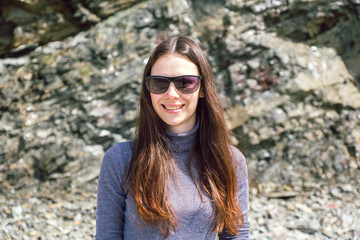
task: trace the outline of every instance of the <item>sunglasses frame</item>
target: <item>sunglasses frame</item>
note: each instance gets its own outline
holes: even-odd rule
[[[199,82],[202,78],[202,76],[198,75],[184,75],[173,77],[169,77],[158,75],[151,75],[146,77],[145,78],[145,84],[147,89],[150,93],[157,94],[162,94],[166,92],[169,89],[170,83],[174,83],[174,85],[177,91],[182,94],[191,94],[197,91],[199,87]],[[183,78],[186,77],[196,77],[197,79],[197,87],[194,91],[189,93],[185,93],[181,90],[178,89],[175,83],[175,80],[179,78]],[[148,81],[155,77],[160,78],[168,81],[168,86],[166,90],[164,92],[160,93],[155,93],[151,91],[149,86]]]

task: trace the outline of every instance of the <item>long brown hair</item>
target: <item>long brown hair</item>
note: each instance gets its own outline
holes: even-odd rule
[[[195,144],[188,159],[195,159],[200,181],[198,184],[193,177],[201,197],[200,187],[208,194],[213,203],[214,208],[213,215],[215,219],[214,231],[221,232],[225,229],[232,234],[237,234],[237,228],[242,225],[244,221],[242,212],[238,205],[237,196],[238,187],[235,168],[231,153],[229,131],[224,118],[224,113],[221,102],[216,92],[213,75],[210,65],[198,44],[187,36],[180,36],[168,39],[160,43],[153,51],[144,69],[142,87],[140,95],[140,110],[135,132],[133,154],[128,170],[128,188],[133,197],[142,220],[148,224],[157,224],[159,228],[166,238],[170,233],[170,229],[174,230],[178,223],[176,215],[169,201],[166,190],[174,171],[171,153],[166,134],[166,125],[157,115],[152,106],[150,94],[145,85],[144,78],[151,74],[151,69],[158,58],[166,54],[177,53],[185,56],[197,65],[199,72],[202,77],[201,87],[204,97],[199,99],[197,110],[197,117],[200,124]],[[191,175],[191,170],[188,166]]]

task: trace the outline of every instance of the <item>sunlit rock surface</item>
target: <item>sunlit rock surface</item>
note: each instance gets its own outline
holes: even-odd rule
[[[360,236],[359,229],[360,221],[356,213],[360,208],[360,202],[351,200],[359,197],[360,141],[360,56],[360,31],[359,20],[360,2],[355,0],[341,1],[302,0],[298,1],[243,1],[239,0],[217,1],[70,1],[66,3],[39,1],[10,1],[1,5],[0,56],[0,135],[0,202],[5,204],[0,209],[1,219],[9,219],[0,232],[0,237],[9,235],[22,240],[20,228],[29,237],[60,238],[64,233],[70,239],[92,239],[94,232],[96,183],[103,154],[112,144],[130,139],[133,133],[138,109],[138,97],[143,69],[150,52],[162,39],[179,34],[187,34],[198,40],[208,56],[214,72],[218,90],[224,105],[229,126],[234,131],[233,139],[244,151],[247,157],[254,196],[253,221],[254,240],[262,237],[270,239],[280,236],[325,239],[321,237],[352,239]],[[278,198],[296,198],[296,203],[288,202],[281,213],[275,213],[270,206],[276,206]],[[272,229],[267,211],[273,220],[282,223],[280,229]],[[330,218],[325,215],[333,208],[343,209],[341,217],[334,211]],[[52,205],[34,212],[37,204]],[[257,206],[267,205],[269,197],[271,204],[265,209]],[[332,219],[342,219],[339,226]],[[23,225],[17,224],[16,219],[22,219]],[[288,220],[280,214],[289,215]],[[305,217],[298,218],[305,211]],[[53,230],[44,232],[47,227]]]

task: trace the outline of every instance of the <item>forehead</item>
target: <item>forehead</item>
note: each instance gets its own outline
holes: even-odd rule
[[[190,75],[199,75],[199,72],[197,67],[190,59],[183,55],[177,53],[174,53],[170,54],[166,54],[157,59],[154,64],[151,70],[151,75],[159,75],[173,77],[171,76]]]

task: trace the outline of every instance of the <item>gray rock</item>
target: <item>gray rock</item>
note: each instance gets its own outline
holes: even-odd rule
[[[358,1],[266,1],[247,1],[235,0],[202,2],[194,1],[165,1],[159,0],[139,1],[68,1],[74,11],[70,12],[62,3],[44,5],[45,1],[14,1],[1,9],[3,26],[0,38],[0,55],[8,57],[0,60],[0,148],[0,217],[6,221],[1,225],[0,238],[27,239],[94,239],[96,186],[102,156],[107,149],[117,142],[131,139],[138,111],[138,98],[143,68],[150,52],[162,39],[179,34],[188,34],[200,41],[213,67],[217,89],[226,109],[227,122],[234,135],[232,139],[244,148],[249,164],[252,196],[251,203],[252,239],[338,239],[356,239],[359,223],[356,210],[360,209],[359,197],[360,141],[359,115],[360,105],[358,56],[359,40]],[[287,201],[281,200],[285,193],[289,194]]]

